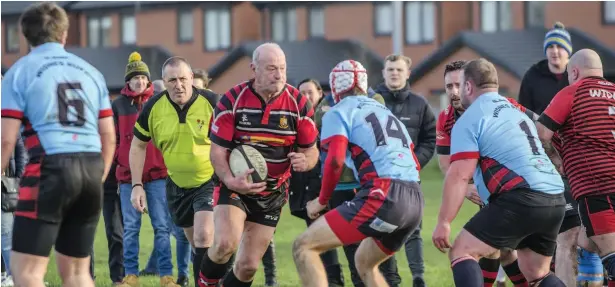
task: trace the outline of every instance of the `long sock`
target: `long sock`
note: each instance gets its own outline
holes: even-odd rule
[[[249,287],[251,286],[253,281],[247,282],[240,281],[235,275],[233,271],[232,271],[228,273],[220,287]]]
[[[484,282],[484,287],[492,287],[495,282],[497,277],[500,264],[499,259],[498,259],[481,258],[478,262],[479,265],[482,271],[483,278]]]
[[[482,275],[481,269],[478,263],[473,258],[469,257],[461,257],[451,262],[455,285],[457,287],[480,287],[484,285]]]
[[[518,261],[516,259],[514,262],[506,266],[502,266],[505,272],[515,287],[528,287],[529,285],[526,279],[520,270],[518,265]]]
[[[207,256],[207,252],[208,248],[200,248],[198,247],[194,249],[193,258],[193,270],[195,286],[198,286],[200,269],[201,269],[201,263],[203,259],[204,256]]]
[[[555,261],[557,249],[554,251],[554,255],[552,256],[552,260],[550,264],[550,271],[553,273],[555,273]]]
[[[227,263],[218,264],[212,261],[210,257],[206,253],[202,258],[200,269],[198,285],[200,287],[206,287],[217,286],[220,280],[225,274],[227,270],[226,267]]]
[[[601,258],[604,267],[607,272],[608,278],[608,287],[615,287],[615,252],[610,254],[609,254]]]

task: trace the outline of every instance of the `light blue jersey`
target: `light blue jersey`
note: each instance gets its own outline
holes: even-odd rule
[[[23,136],[31,157],[63,153],[92,152],[101,152],[101,144],[98,128],[98,118],[112,116],[108,91],[104,78],[100,72],[84,60],[66,51],[60,43],[47,43],[34,48],[30,53],[19,60],[9,69],[2,82],[1,97],[2,117],[12,117],[23,121]]]
[[[561,177],[546,154],[538,138],[535,126],[531,119],[512,104],[505,98],[494,92],[481,95],[463,114],[457,121],[452,130],[451,161],[475,158],[480,160],[473,177],[481,198],[485,201],[490,195],[517,189],[528,189],[549,194],[558,194],[564,192],[564,185]]]
[[[362,184],[376,178],[385,178],[419,182],[419,170],[417,161],[413,152],[414,145],[404,126],[385,106],[370,98],[363,96],[351,96],[345,98],[328,111],[323,118],[323,125],[321,139],[321,143],[325,145],[332,140],[343,138],[348,140],[349,145],[345,161],[346,165],[351,167],[356,177]]]

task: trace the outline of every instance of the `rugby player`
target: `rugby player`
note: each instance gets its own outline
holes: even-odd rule
[[[463,66],[460,77],[461,104],[467,111],[456,122],[452,130],[451,161],[445,180],[443,198],[437,225],[433,235],[434,245],[442,252],[449,247],[450,224],[457,214],[467,190],[467,186],[474,172],[474,182],[479,186],[478,191],[485,190],[489,192],[489,204],[484,207],[464,226],[449,253],[456,286],[483,286],[483,276],[477,260],[505,248],[518,250],[519,268],[532,286],[564,286],[562,282],[550,272],[549,266],[556,244],[555,240],[565,212],[564,187],[561,178],[537,141],[536,131],[531,119],[498,93],[498,81],[497,72],[493,64],[483,59],[469,61]],[[484,201],[486,195],[478,193]]]
[[[42,2],[30,5],[21,16],[19,21],[23,35],[32,49],[29,54],[21,58],[9,70],[2,81],[1,121],[2,129],[2,170],[6,170],[22,124],[24,142],[29,153],[29,160],[20,183],[19,199],[15,213],[10,266],[16,286],[40,287],[45,286],[43,279],[47,270],[48,258],[51,248],[55,245],[58,272],[65,286],[95,286],[89,270],[91,249],[102,206],[103,184],[111,166],[115,149],[115,133],[108,91],[103,75],[87,62],[65,50],[69,21],[65,11],[52,2]]]
[[[308,215],[314,219],[325,209],[346,164],[352,167],[355,176],[361,183],[361,187],[353,199],[325,214],[324,219],[318,219],[302,234],[293,243],[293,256],[303,286],[327,286],[325,269],[317,254],[343,245],[361,242],[355,256],[355,266],[366,286],[388,286],[377,266],[390,257],[404,245],[405,241],[420,223],[424,204],[419,182],[419,163],[413,151],[414,145],[405,127],[385,106],[366,96],[368,88],[367,72],[359,62],[348,59],[335,66],[329,76],[331,89],[337,104],[324,114],[320,149],[328,154],[324,162],[323,181],[319,197],[309,202],[307,208]]]
[[[213,169],[208,156],[210,150],[209,129],[217,97],[213,92],[194,87],[192,70],[187,60],[181,57],[170,57],[162,66],[162,74],[166,90],[149,99],[141,111],[134,127],[134,135],[131,145],[129,160],[132,177],[132,191],[131,200],[134,207],[141,213],[145,211],[147,203],[142,178],[147,147],[150,140],[161,153],[168,172],[166,183],[166,198],[170,214],[175,225],[182,227],[186,236],[194,249],[193,269],[195,282],[197,285],[200,263],[207,249],[213,241]]]
[[[450,156],[451,134],[452,129],[456,121],[463,113],[466,109],[461,105],[460,92],[460,76],[462,72],[462,67],[467,62],[462,60],[452,62],[446,65],[444,75],[445,91],[451,101],[448,107],[439,114],[436,129],[437,127],[436,152],[437,150],[439,165],[442,173],[446,174],[450,165]],[[504,266],[503,270],[509,277],[515,286],[524,286],[528,283],[519,269],[517,259],[517,255],[514,250],[504,249],[487,257],[480,258],[479,262],[483,275],[486,287],[491,287],[497,280],[499,286],[504,278],[500,278],[500,264]],[[476,187],[472,181],[467,188],[466,198],[481,207],[489,202],[481,200]],[[526,109],[511,98],[506,98],[509,102],[533,120],[539,117],[532,112]],[[484,190],[485,198],[488,198],[488,191]]]
[[[318,151],[316,143],[318,133],[312,119],[313,110],[308,98],[301,95],[297,89],[286,83],[286,59],[284,53],[277,44],[265,43],[255,49],[250,66],[254,78],[232,88],[224,94],[215,109],[215,118],[211,128],[211,137],[212,147],[210,157],[220,183],[215,192],[216,204],[214,209],[215,227],[214,242],[202,262],[200,286],[215,286],[226,273],[226,264],[234,252],[239,249],[233,270],[227,274],[222,285],[228,287],[251,286],[254,277],[262,257],[270,243],[281,214],[282,207],[286,203],[291,166],[295,172],[304,172],[313,168],[318,160]],[[230,150],[241,144],[249,145],[257,149],[267,161],[268,174],[265,182],[249,183],[246,178],[253,169],[243,174],[233,175],[230,170],[228,161]]]
[[[575,53],[571,58],[567,67],[568,78],[570,85],[558,92],[539,119],[538,129],[540,138],[547,154],[563,173],[569,177],[573,197],[578,203],[583,232],[579,232],[578,245],[591,252],[598,252],[608,276],[608,287],[615,287],[615,189],[615,120],[615,84],[604,79],[601,59],[594,50],[584,49]],[[553,146],[552,138],[555,131],[564,139],[560,156]]]

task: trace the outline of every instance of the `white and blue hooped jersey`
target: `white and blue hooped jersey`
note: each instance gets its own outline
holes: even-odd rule
[[[362,184],[376,178],[385,178],[418,182],[420,168],[413,152],[414,145],[404,126],[385,106],[370,98],[363,96],[350,96],[343,99],[333,107],[324,115],[321,138],[321,142],[325,143],[329,140],[334,140],[336,136],[340,136],[348,140],[349,145],[345,161],[346,165],[352,168],[356,177]]]
[[[484,202],[490,195],[505,192],[516,189],[524,189],[551,194],[558,194],[564,192],[564,185],[561,177],[546,154],[538,137],[536,128],[531,119],[498,93],[493,92],[481,95],[463,114],[457,121],[452,130],[451,161],[475,158],[480,160],[473,177],[481,198]]]

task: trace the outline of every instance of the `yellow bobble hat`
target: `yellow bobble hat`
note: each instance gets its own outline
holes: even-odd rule
[[[135,76],[140,75],[144,75],[149,79],[151,78],[149,69],[147,65],[143,62],[140,54],[135,51],[130,54],[126,68],[125,75],[125,82],[127,82]]]

